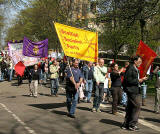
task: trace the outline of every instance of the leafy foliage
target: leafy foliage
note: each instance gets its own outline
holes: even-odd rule
[[[98,16],[96,21],[99,23],[103,22],[104,24],[105,22],[105,31],[101,34],[100,39],[100,43],[103,45],[100,47],[104,48],[111,49],[116,59],[116,56],[124,45],[128,45],[128,54],[132,54],[136,51],[136,47],[138,44],[139,40],[142,40],[147,43],[151,48],[155,49],[156,43],[155,39],[154,41],[153,39],[154,35],[155,34],[159,31],[155,32],[156,33],[151,32],[149,20],[151,21],[151,17],[154,21],[153,17],[158,18],[155,16],[159,16],[160,7],[159,4],[159,0],[142,0],[144,1],[138,0],[97,0],[98,4],[99,16]],[[158,26],[157,27],[159,30]]]
[[[145,42],[152,48],[155,50],[159,44],[157,36],[158,37],[160,29],[160,0],[96,0],[97,6],[96,18],[89,21],[94,21],[98,25],[103,23],[104,28],[102,33],[99,34],[99,48],[103,50],[107,50],[111,49],[116,59],[116,57],[120,52],[124,46],[128,46],[128,51],[127,55],[131,55],[135,52],[139,42],[141,39]],[[74,22],[68,20],[71,15],[72,5],[73,0],[65,0],[67,1],[61,0],[35,0],[27,3],[28,6],[24,9],[20,11],[19,15],[17,17],[14,21],[12,26],[9,29],[7,33],[6,41],[11,40],[21,40],[25,35],[29,38],[34,41],[42,40],[48,37],[49,41],[49,48],[60,49],[60,45],[53,23],[53,21],[73,26],[79,27],[85,29],[90,29],[87,27],[88,21],[87,19],[82,20],[78,19]],[[23,0],[9,0],[17,3],[26,2]],[[65,1],[68,4],[64,4]]]

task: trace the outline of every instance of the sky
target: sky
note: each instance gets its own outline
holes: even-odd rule
[[[24,5],[20,3],[21,4],[14,5],[16,4],[12,5],[6,5],[2,7],[4,16],[5,18],[5,26],[2,33],[2,39],[1,40],[2,46],[6,45],[4,40],[5,38],[6,33],[7,29],[7,28],[11,26],[13,21],[21,10],[25,8],[25,6]],[[22,0],[27,3],[29,1],[27,0]]]

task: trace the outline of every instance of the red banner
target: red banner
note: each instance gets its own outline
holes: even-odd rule
[[[140,67],[139,66],[140,74],[140,78],[144,77],[146,74],[149,68],[149,67],[152,63],[155,58],[156,58],[157,54],[150,48],[142,41],[140,41],[136,54],[137,55],[141,56],[142,58],[142,63]]]
[[[22,77],[24,75],[25,67],[25,66],[21,61],[19,62],[15,65],[15,70],[16,74],[20,75]]]

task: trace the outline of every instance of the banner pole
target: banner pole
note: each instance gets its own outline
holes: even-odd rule
[[[70,65],[68,58],[67,56],[67,60],[69,67],[70,71],[73,78],[74,79],[72,71]]]

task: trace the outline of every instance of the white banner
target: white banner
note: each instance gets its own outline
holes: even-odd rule
[[[27,66],[31,66],[38,63],[39,58],[31,57],[24,56],[22,53],[23,45],[23,43],[8,43],[9,49],[9,54],[11,57],[13,61],[13,64],[16,65],[19,61],[23,61],[24,65]]]
[[[12,55],[16,52],[14,51],[21,50],[23,49],[23,43],[8,43],[9,49],[9,56],[11,56],[12,58]]]

